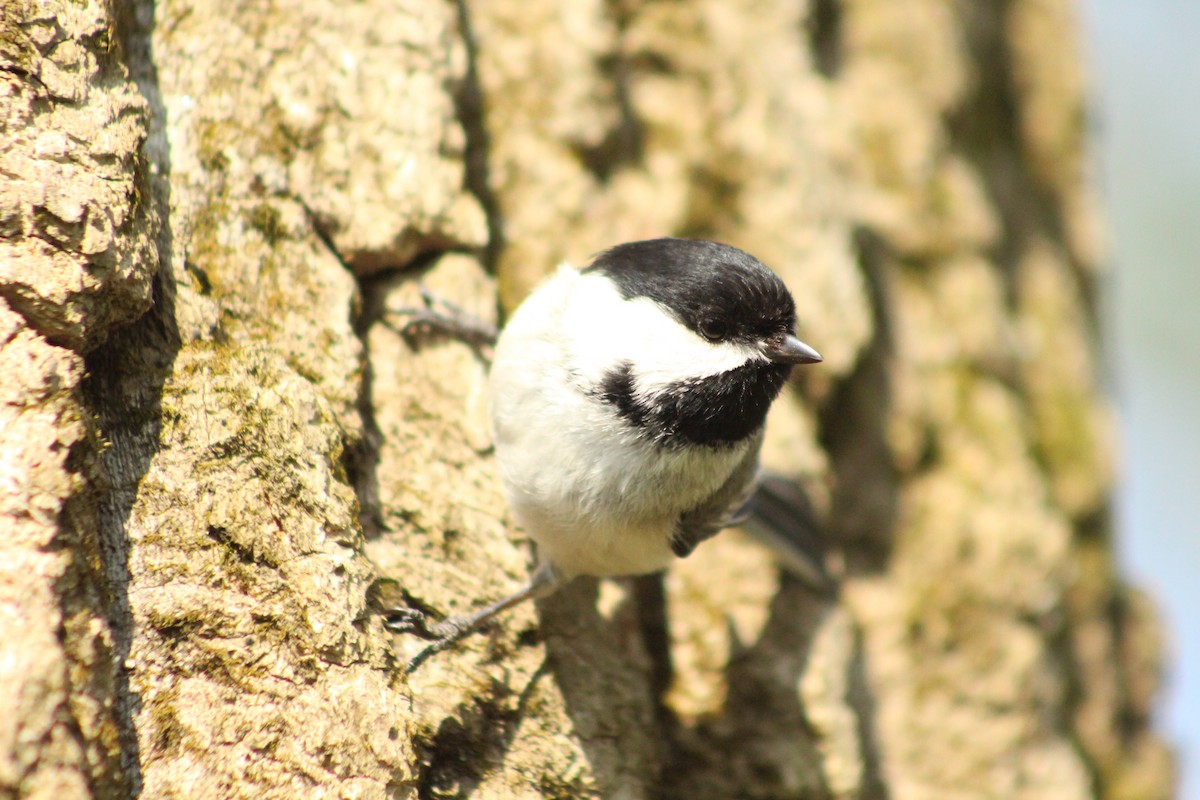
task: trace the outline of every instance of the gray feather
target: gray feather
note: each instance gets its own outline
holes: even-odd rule
[[[745,506],[755,490],[759,456],[765,429],[760,428],[743,458],[734,468],[724,483],[711,495],[694,508],[683,513],[678,521],[671,543],[672,550],[678,557],[686,557],[701,543],[732,524],[736,513]]]
[[[671,549],[678,557],[686,557],[701,543],[727,527],[740,527],[775,553],[784,569],[816,591],[827,593],[835,587],[825,567],[825,537],[811,502],[797,483],[779,474],[760,472],[758,461],[763,436],[761,429],[750,448],[722,486],[700,504],[681,515],[671,541]]]

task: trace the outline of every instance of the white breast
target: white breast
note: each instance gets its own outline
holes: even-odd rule
[[[512,317],[498,342],[491,372],[491,409],[496,455],[513,513],[539,546],[539,557],[555,565],[565,576],[641,574],[663,568],[674,558],[668,542],[678,516],[717,490],[738,463],[749,444],[724,449],[659,447],[644,439],[597,396],[587,393],[615,364],[634,359],[639,373],[638,389],[733,368],[746,361],[741,348],[713,346],[668,317],[647,300],[625,301],[607,279],[565,267],[529,297]]]

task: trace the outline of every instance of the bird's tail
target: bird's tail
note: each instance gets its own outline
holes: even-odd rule
[[[836,585],[826,569],[826,536],[812,503],[804,491],[796,482],[781,475],[764,470],[760,475],[755,492],[731,521],[772,550],[780,560],[781,567],[811,588],[822,593],[831,593]]]

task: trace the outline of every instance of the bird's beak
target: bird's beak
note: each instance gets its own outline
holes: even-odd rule
[[[762,353],[771,361],[777,363],[798,365],[815,363],[823,361],[823,357],[814,349],[793,335],[789,334],[781,338],[772,338],[763,343]]]

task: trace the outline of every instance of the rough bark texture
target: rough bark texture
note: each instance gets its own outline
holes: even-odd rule
[[[1115,575],[1110,539],[1111,423],[1096,390],[1094,339],[1099,234],[1084,165],[1084,114],[1072,5],[1066,0],[467,1],[365,0],[353,4],[8,0],[0,8],[0,417],[0,797],[153,797],[1166,798],[1171,792],[1171,755],[1149,725],[1162,649],[1152,608]],[[730,532],[671,569],[666,582],[673,680],[660,697],[664,658],[641,634],[650,613],[621,582],[580,583],[536,608],[522,608],[407,679],[398,668],[422,643],[386,634],[373,605],[384,591],[443,612],[461,611],[512,589],[526,576],[527,552],[499,494],[484,417],[486,361],[456,341],[411,342],[388,325],[388,310],[418,303],[417,280],[486,317],[510,308],[552,266],[622,240],[665,234],[715,237],[747,248],[780,271],[797,296],[802,334],[827,356],[773,409],[766,459],[804,484],[821,510],[844,585],[833,603],[780,576],[768,553]]]

